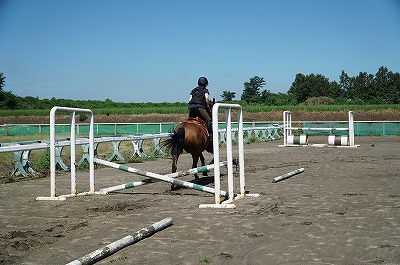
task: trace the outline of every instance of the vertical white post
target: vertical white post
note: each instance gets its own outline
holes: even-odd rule
[[[348,128],[349,130],[349,144],[351,147],[355,145],[354,140],[354,121],[353,112],[351,111],[348,112],[349,120]]]
[[[50,172],[51,176],[50,177],[50,197],[55,199],[56,195],[56,169],[55,140],[55,135],[56,131],[55,126],[55,116],[56,108],[53,107],[50,112]]]
[[[71,194],[72,196],[76,195],[77,192],[76,187],[76,143],[75,124],[75,111],[74,111],[70,113],[70,148],[71,148],[70,152],[71,156],[70,160],[71,184]]]
[[[283,145],[286,146],[287,144],[287,133],[286,118],[286,111],[284,111],[283,114],[283,133],[284,141]]]
[[[218,116],[218,104],[220,103],[216,103],[213,107],[212,111],[212,115],[213,143],[214,165],[218,165],[220,163],[219,154],[219,147]],[[215,203],[216,205],[221,203],[221,197],[220,199],[221,194],[220,181],[220,168],[215,166],[214,170],[215,194]]]
[[[226,130],[226,141],[227,161],[228,181],[228,192],[229,196],[228,201],[233,201],[234,197],[233,186],[233,173],[232,169],[233,167],[233,163],[232,158],[233,160],[232,153],[232,142],[231,113],[231,109],[229,108],[225,110]]]
[[[284,137],[284,146],[287,146],[288,142],[288,136],[292,134],[291,129],[291,112],[289,111],[284,111],[283,114],[283,127],[284,133],[283,131]]]
[[[90,119],[89,124],[89,171],[90,185],[90,189],[89,193],[92,194],[96,193],[95,192],[95,188],[94,171],[94,117],[93,113],[89,110],[90,117],[88,118]]]
[[[241,197],[245,197],[245,181],[244,162],[244,152],[243,133],[243,121],[242,110],[241,107],[238,111],[238,137],[239,157],[239,170],[240,176],[239,174],[240,182],[240,193]]]

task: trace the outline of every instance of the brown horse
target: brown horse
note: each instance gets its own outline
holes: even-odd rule
[[[172,154],[172,173],[176,173],[178,159],[180,155],[184,150],[192,155],[192,168],[196,168],[199,158],[202,166],[205,166],[205,159],[202,153],[203,151],[207,151],[213,154],[213,146],[208,133],[206,123],[202,120],[198,118],[190,119],[188,121],[180,123],[173,131],[173,135],[167,139],[162,142],[162,147],[166,147],[167,151]],[[195,174],[195,180],[199,180],[197,174]],[[203,176],[207,174],[206,172],[203,172]]]
[[[205,159],[202,153],[206,151],[213,154],[213,144],[208,131],[206,122],[197,116],[196,118],[190,118],[185,122],[180,123],[174,130],[172,136],[168,138],[161,143],[161,148],[166,147],[167,152],[172,155],[172,173],[176,173],[178,159],[183,150],[191,154],[192,158],[192,168],[196,168],[199,158],[202,166],[205,166]],[[215,97],[209,104],[209,108],[207,110],[211,118],[212,113],[212,109],[215,103]],[[199,180],[197,174],[195,174],[195,181]],[[207,176],[207,172],[203,172],[203,176]]]

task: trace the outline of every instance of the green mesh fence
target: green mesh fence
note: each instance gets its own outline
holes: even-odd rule
[[[303,126],[301,127],[310,128],[348,128],[348,122],[338,122],[312,123],[304,122]],[[349,131],[337,130],[331,130],[333,131],[325,130],[305,130],[304,129],[303,134],[310,135],[330,135],[331,133],[335,135],[347,135]]]
[[[354,126],[355,135],[379,135],[383,136],[400,135],[400,122],[372,122],[368,123],[355,123]]]
[[[400,122],[358,122],[354,121],[354,134],[357,136],[400,136]],[[304,122],[303,127],[314,128],[348,128],[348,122],[334,122],[320,123]],[[312,135],[326,135],[330,134],[330,131],[323,130],[319,131],[320,130],[315,130],[311,131],[305,130],[303,134]],[[349,133],[346,131],[338,130],[333,130],[333,134],[338,135],[345,135]]]

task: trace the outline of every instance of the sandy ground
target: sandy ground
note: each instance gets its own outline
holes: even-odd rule
[[[245,145],[245,160],[246,186],[248,191],[262,194],[259,198],[246,198],[236,201],[237,209],[198,209],[199,204],[213,202],[213,195],[194,190],[182,189],[171,192],[168,183],[156,183],[110,194],[72,198],[62,202],[35,201],[36,196],[49,196],[50,178],[25,181],[2,185],[0,189],[0,264],[64,264],[167,217],[173,217],[173,225],[102,260],[99,264],[232,264],[400,264],[400,137],[355,137],[359,148],[326,148],[310,147],[287,148],[277,147],[283,140]],[[96,189],[143,179],[139,176],[109,168],[96,169]],[[170,159],[159,159],[129,166],[161,174],[170,172]],[[67,194],[69,187],[69,174],[65,173],[58,176],[57,186],[59,194]],[[273,178],[302,167],[306,172],[276,183],[271,183]],[[78,173],[78,190],[87,190],[88,172]],[[178,165],[180,170],[188,169],[191,164],[189,155],[182,155]],[[212,187],[211,178],[204,177],[201,181]],[[226,190],[226,177],[223,177],[222,187]],[[184,180],[193,180],[190,175]],[[317,138],[310,137],[310,142]]]

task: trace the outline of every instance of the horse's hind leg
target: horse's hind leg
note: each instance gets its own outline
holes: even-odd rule
[[[178,157],[180,156],[174,155],[172,155],[172,173],[175,173],[177,170],[177,165]]]
[[[202,153],[200,155],[201,166],[205,166],[205,159]],[[203,171],[202,174],[204,176],[208,176],[208,175],[207,171]]]
[[[173,153],[172,158],[172,173],[175,173],[177,170],[177,163],[179,155],[174,155]],[[171,184],[171,190],[175,190],[178,188],[173,184]]]
[[[192,164],[192,168],[197,168],[197,164],[199,159],[199,155],[196,155],[192,154],[192,158],[193,162]],[[197,174],[194,174],[195,180],[195,182],[197,182],[199,178]],[[201,153],[200,155],[200,159],[202,157]],[[203,158],[204,160],[204,157]]]

